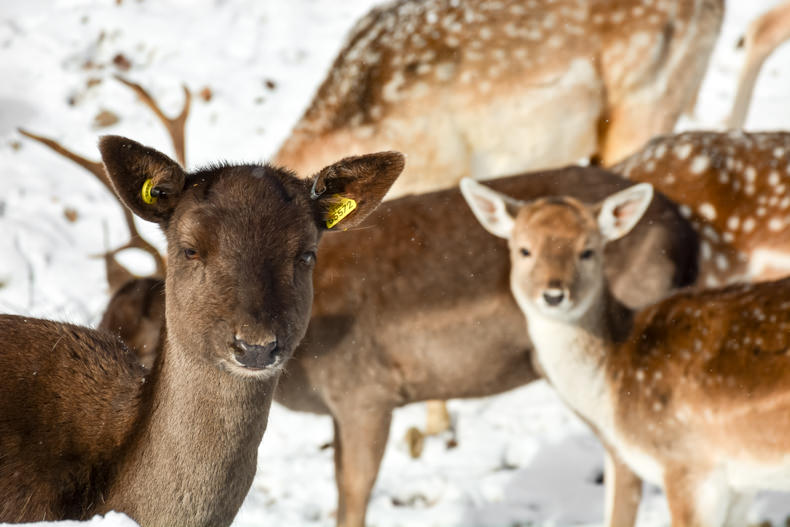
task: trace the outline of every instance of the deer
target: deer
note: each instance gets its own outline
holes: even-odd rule
[[[700,286],[710,287],[742,281],[755,281],[776,279],[790,274],[790,134],[785,132],[746,133],[739,129],[726,132],[688,132],[657,137],[648,142],[642,149],[611,169],[632,181],[649,183],[662,193],[680,205],[680,210],[691,223],[700,238]]]
[[[787,388],[790,383],[790,365],[785,358],[790,348],[790,279],[733,285],[724,288],[680,292],[638,312],[627,308],[613,294],[605,273],[608,246],[630,231],[647,209],[655,192],[649,183],[641,183],[611,195],[597,203],[587,204],[567,195],[524,201],[467,179],[460,186],[469,205],[487,231],[508,243],[509,279],[513,297],[524,315],[533,347],[532,361],[569,407],[590,426],[605,447],[606,526],[633,526],[641,494],[641,480],[662,486],[667,496],[673,526],[745,525],[749,499],[756,489],[787,489],[790,484],[790,443],[786,440]]]
[[[409,164],[388,198],[449,187],[468,176],[480,179],[562,166],[592,156],[607,167],[623,159],[657,134],[671,132],[680,114],[691,111],[723,18],[724,0],[606,1],[557,0],[552,2],[509,0],[493,2],[485,0],[402,0],[375,8],[356,23],[311,103],[275,156],[276,162],[310,174],[329,158],[385,148],[399,150],[409,155]]]
[[[750,23],[745,34],[739,43],[739,47],[745,47],[744,63],[739,74],[736,94],[730,116],[726,126],[731,129],[739,129],[743,127],[747,116],[754,88],[761,69],[764,62],[776,49],[790,38],[790,2],[784,1]]]
[[[0,367],[5,375],[0,387],[0,520],[18,522],[46,519],[82,519],[112,510],[123,512],[142,525],[229,526],[248,490],[256,470],[257,450],[267,424],[269,409],[279,374],[308,328],[313,292],[312,275],[321,234],[336,225],[353,228],[375,208],[404,166],[403,155],[393,151],[342,159],[309,178],[299,178],[287,170],[269,165],[219,165],[189,173],[166,155],[124,137],[104,135],[98,143],[107,176],[119,200],[138,217],[159,224],[167,240],[167,268],[164,283],[165,339],[149,373],[140,365],[135,354],[114,334],[73,325],[15,315],[0,315]]]

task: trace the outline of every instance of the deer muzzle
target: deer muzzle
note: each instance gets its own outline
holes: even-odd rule
[[[260,344],[252,344],[235,336],[233,344],[233,351],[236,361],[242,366],[250,369],[261,370],[271,366],[276,363],[281,354],[278,348],[277,339],[273,338],[267,342]]]

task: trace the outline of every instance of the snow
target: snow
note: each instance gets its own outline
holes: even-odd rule
[[[214,95],[208,103],[196,97],[187,127],[187,159],[191,168],[221,159],[259,161],[272,154],[306,106],[353,21],[373,6],[372,0],[290,0],[286,2],[246,0],[126,0],[119,6],[108,0],[0,0],[0,219],[0,312],[21,313],[85,324],[97,324],[108,297],[102,262],[95,254],[125,242],[126,232],[119,208],[100,185],[84,171],[16,133],[17,126],[52,137],[92,159],[98,134],[122,134],[170,153],[169,141],[161,126],[130,91],[112,79],[114,57],[121,52],[133,65],[125,75],[147,87],[170,115],[180,110],[182,82],[196,92],[208,86]],[[447,448],[447,436],[428,439],[421,459],[411,460],[402,437],[408,428],[424,424],[424,406],[414,404],[395,413],[390,440],[369,507],[369,523],[379,526],[488,525],[538,524],[543,525],[600,524],[603,513],[603,487],[594,482],[602,469],[602,448],[582,423],[566,410],[546,385],[540,382],[496,397],[448,403],[457,428],[458,447]],[[234,525],[333,525],[335,501],[330,418],[290,412],[275,404],[260,451],[258,475]],[[718,128],[728,115],[742,54],[733,47],[749,20],[776,4],[776,0],[728,1],[728,14],[693,118],[684,118],[677,129]],[[786,128],[790,125],[790,46],[784,46],[764,64],[746,126],[752,130]],[[751,511],[750,519],[782,522],[790,512],[786,494],[761,494]],[[647,490],[638,518],[641,527],[669,524],[666,502],[657,488]],[[93,117],[104,108],[120,116],[118,124],[100,130],[92,127]],[[105,526],[135,525],[123,515],[111,514],[88,523]],[[144,274],[153,264],[138,253],[123,260]],[[163,239],[154,226],[140,222],[141,233],[161,247]],[[78,215],[73,223],[64,216],[68,208]],[[88,89],[88,79],[102,80]]]

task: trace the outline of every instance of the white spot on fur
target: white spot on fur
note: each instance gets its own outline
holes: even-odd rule
[[[675,146],[673,150],[674,153],[677,158],[683,160],[689,157],[693,149],[693,145],[689,143],[685,143],[680,145]]]
[[[716,216],[716,210],[714,206],[707,202],[701,204],[698,209],[699,213],[705,218],[710,221],[715,220]]]
[[[693,158],[690,168],[690,171],[694,174],[700,174],[705,171],[708,167],[710,163],[710,158],[706,155],[698,155]]]

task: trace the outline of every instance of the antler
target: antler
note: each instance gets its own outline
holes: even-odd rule
[[[155,277],[165,277],[165,261],[157,249],[140,235],[134,222],[134,216],[128,208],[122,207],[124,217],[131,237],[126,244],[104,253],[107,277],[111,292],[115,291],[132,276],[115,258],[118,252],[131,248],[140,249],[152,256],[156,266]],[[183,108],[176,118],[168,118],[147,90],[138,84],[116,75],[116,79],[133,90],[145,105],[149,107],[167,129],[171,139],[177,160],[185,166],[185,126],[191,103],[191,94],[186,86],[183,86],[185,97]],[[20,128],[19,133],[45,146],[89,171],[115,196],[114,190],[105,173],[102,163],[90,160],[66,148],[55,140]]]
[[[159,119],[168,131],[172,141],[176,157],[178,161],[182,166],[186,166],[185,149],[185,126],[189,113],[191,102],[191,93],[185,85],[181,85],[185,96],[183,107],[179,115],[174,118],[167,117],[153,98],[142,86],[127,79],[119,75],[114,75],[115,79],[132,89],[137,94],[139,98]]]

